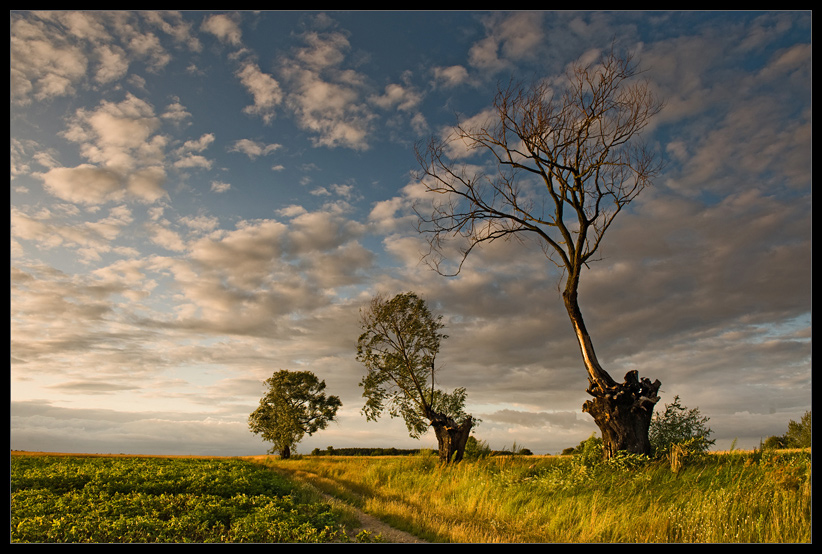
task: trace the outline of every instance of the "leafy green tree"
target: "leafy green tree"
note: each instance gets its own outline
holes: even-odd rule
[[[667,454],[674,445],[687,443],[689,452],[703,452],[716,442],[708,437],[714,432],[706,425],[710,418],[701,415],[698,408],[688,409],[682,405],[679,396],[675,396],[672,404],[666,404],[664,412],[655,414],[651,421],[649,431],[649,438],[654,455],[659,456]]]
[[[342,404],[338,396],[327,396],[324,392],[326,384],[309,371],[295,371],[281,370],[265,381],[268,391],[262,398],[258,407],[249,417],[249,426],[252,432],[261,436],[264,440],[274,443],[270,453],[279,452],[283,459],[289,458],[294,447],[306,434],[311,435],[317,431],[326,428],[329,422],[334,420],[337,410]]]
[[[788,430],[783,439],[786,448],[798,448],[811,447],[812,443],[812,417],[810,409],[803,416],[799,422],[791,420],[788,425]]]
[[[460,461],[463,457],[466,443],[475,420],[464,412],[466,393],[465,388],[458,388],[450,393],[436,388],[435,361],[442,340],[448,337],[440,331],[444,327],[440,316],[434,317],[423,300],[412,292],[398,294],[390,299],[381,295],[374,297],[369,307],[361,312],[362,333],[357,343],[357,359],[367,368],[367,374],[360,382],[366,402],[362,411],[368,420],[376,421],[386,409],[392,417],[403,417],[411,438],[418,438],[433,426],[439,445],[439,457],[442,462]]]

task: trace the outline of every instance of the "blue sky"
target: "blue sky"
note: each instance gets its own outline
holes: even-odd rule
[[[343,403],[336,423],[299,443],[298,451],[331,446],[434,447],[433,433],[412,441],[400,420],[366,421],[360,412],[362,367],[355,359],[359,311],[375,293],[418,292],[445,320],[449,337],[441,350],[440,386],[467,388],[468,410],[483,421],[474,434],[496,449],[524,446],[537,453],[555,453],[590,436],[597,428],[580,407],[587,398],[585,371],[557,290],[558,273],[535,244],[496,243],[472,254],[459,277],[442,277],[419,261],[425,242],[416,231],[413,203],[427,201],[416,178],[415,144],[487,109],[500,82],[561,75],[568,64],[610,47],[612,39],[636,54],[652,87],[667,103],[644,137],[666,161],[665,171],[609,229],[601,259],[583,274],[579,299],[600,360],[615,379],[632,369],[662,382],[660,409],[676,396],[708,417],[719,447],[754,447],[811,408],[811,230],[812,52],[810,12],[78,12],[11,12],[10,16],[11,448],[52,451],[238,455],[263,453],[269,446],[248,431],[247,419],[263,392],[262,381],[279,369],[312,370]]]

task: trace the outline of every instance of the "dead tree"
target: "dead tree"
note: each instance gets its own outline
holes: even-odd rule
[[[426,208],[418,204],[419,230],[428,236],[430,248],[428,260],[439,273],[448,274],[441,263],[446,249],[456,238],[463,246],[456,274],[473,248],[501,239],[535,237],[546,255],[561,271],[565,283],[560,284],[562,298],[580,348],[589,383],[587,391],[592,397],[582,408],[593,417],[601,431],[607,457],[619,450],[649,454],[648,430],[660,383],[639,378],[636,371],[629,372],[622,383],[617,382],[600,366],[577,299],[582,271],[592,260],[615,217],[657,176],[659,168],[652,151],[636,139],[662,106],[640,74],[630,55],[618,55],[613,48],[593,64],[572,64],[564,81],[538,80],[526,85],[517,82],[498,90],[491,115],[484,121],[472,120],[459,123],[447,138],[434,137],[416,150],[421,169],[420,180],[435,200]],[[482,163],[462,163],[459,157],[483,155]]]

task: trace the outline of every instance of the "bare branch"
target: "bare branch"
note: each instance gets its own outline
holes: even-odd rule
[[[499,90],[494,102],[495,116],[494,124],[471,129],[466,123],[458,124],[446,139],[433,139],[417,151],[421,182],[435,197],[426,211],[416,205],[420,231],[428,236],[430,251],[426,259],[442,274],[442,261],[456,238],[463,243],[457,273],[474,247],[495,240],[534,236],[542,243],[545,254],[556,264],[574,275],[592,257],[617,214],[650,184],[658,169],[649,150],[632,142],[661,108],[646,82],[635,80],[639,73],[630,56],[619,57],[612,49],[597,64],[572,66],[568,72],[564,88],[542,80],[530,84],[512,83]],[[477,166],[453,160],[447,154],[456,146],[490,157],[491,165]]]

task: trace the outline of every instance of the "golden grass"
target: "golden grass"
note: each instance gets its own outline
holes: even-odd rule
[[[733,456],[711,456],[699,466],[686,464],[673,472],[668,464],[655,464],[631,471],[593,472],[556,457],[501,457],[447,467],[440,466],[434,458],[308,457],[290,460],[268,459],[266,465],[310,482],[329,493],[339,495],[369,513],[431,542],[488,543],[683,542],[810,542],[810,465],[777,462],[746,463],[751,455],[735,452]]]

